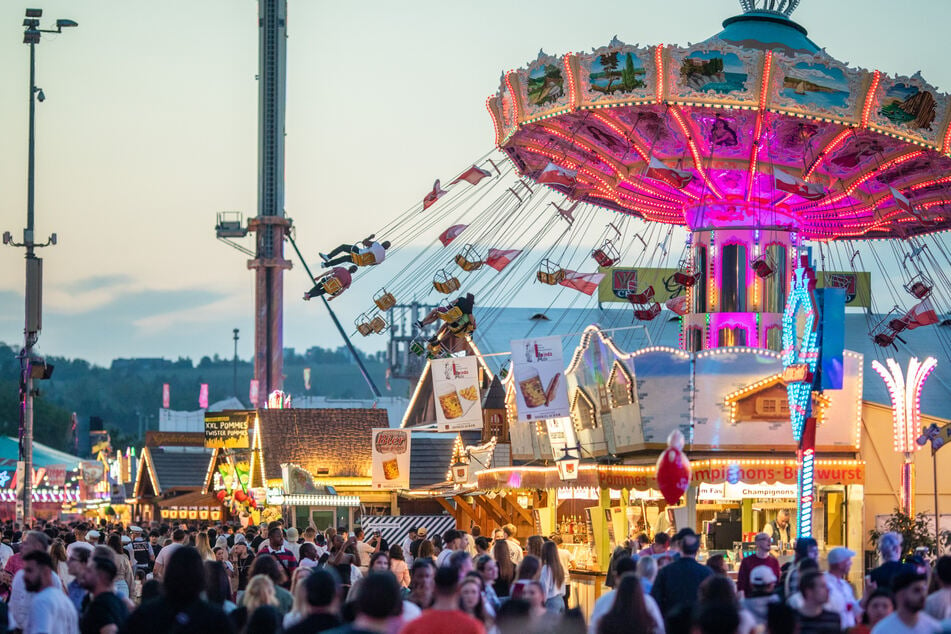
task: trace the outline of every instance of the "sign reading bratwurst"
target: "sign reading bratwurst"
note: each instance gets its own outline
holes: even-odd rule
[[[225,411],[221,412],[206,413],[204,420],[205,431],[204,446],[208,448],[219,448],[228,449],[249,447],[249,434],[248,430],[249,420],[254,412],[238,411]]]

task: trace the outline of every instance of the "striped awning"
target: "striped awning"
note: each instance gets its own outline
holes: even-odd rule
[[[361,520],[361,526],[368,535],[377,530],[381,530],[381,535],[390,545],[401,544],[402,540],[407,536],[410,528],[415,527],[426,527],[428,539],[435,535],[443,535],[446,531],[456,528],[456,519],[449,515],[405,515],[403,516],[364,516]]]

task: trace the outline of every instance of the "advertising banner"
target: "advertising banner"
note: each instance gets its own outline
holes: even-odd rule
[[[513,368],[516,385],[516,397],[519,422],[569,417],[569,406],[566,380],[563,374],[564,368],[561,340],[559,336],[532,339],[513,340],[511,344]]]
[[[374,489],[409,489],[409,483],[411,448],[411,431],[402,429],[374,428],[372,432],[372,485]]]
[[[654,300],[662,303],[669,299],[682,295],[684,291],[682,286],[673,281],[673,277],[678,269],[643,267],[638,268],[625,267],[599,268],[599,270],[606,274],[599,284],[598,293],[598,303],[615,302],[628,302],[628,296],[645,291],[651,285],[654,289]]]
[[[206,413],[204,418],[205,432],[204,447],[209,448],[249,448],[249,435],[248,430],[249,418],[252,413],[243,411],[226,411],[224,412]]]
[[[431,360],[431,367],[438,432],[470,430],[479,430],[483,428],[481,397],[478,378],[478,369],[476,356],[463,357]]]
[[[816,288],[841,288],[845,290],[845,297],[846,307],[858,307],[871,308],[871,276],[870,272],[836,271],[816,271]]]
[[[66,465],[62,464],[54,464],[46,467],[46,485],[50,487],[64,487],[66,482]]]

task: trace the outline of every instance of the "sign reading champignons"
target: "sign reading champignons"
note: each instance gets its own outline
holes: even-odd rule
[[[217,448],[228,449],[249,447],[249,435],[248,428],[250,418],[255,412],[239,411],[224,411],[222,412],[206,413],[204,419],[204,447],[209,448]]]

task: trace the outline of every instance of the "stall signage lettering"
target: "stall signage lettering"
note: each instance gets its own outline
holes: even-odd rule
[[[249,448],[249,442],[248,423],[251,412],[224,412],[220,413],[206,414],[204,419],[205,429],[204,447],[209,448]]]
[[[728,481],[728,473],[730,469],[739,470],[739,481],[749,483],[796,483],[798,472],[796,465],[753,465],[745,466],[741,464],[737,466],[729,465],[693,468],[691,479],[694,484],[706,483],[717,484]],[[864,465],[825,465],[817,464],[815,470],[815,479],[818,484],[833,483],[840,483],[847,484],[865,482],[865,470]]]

